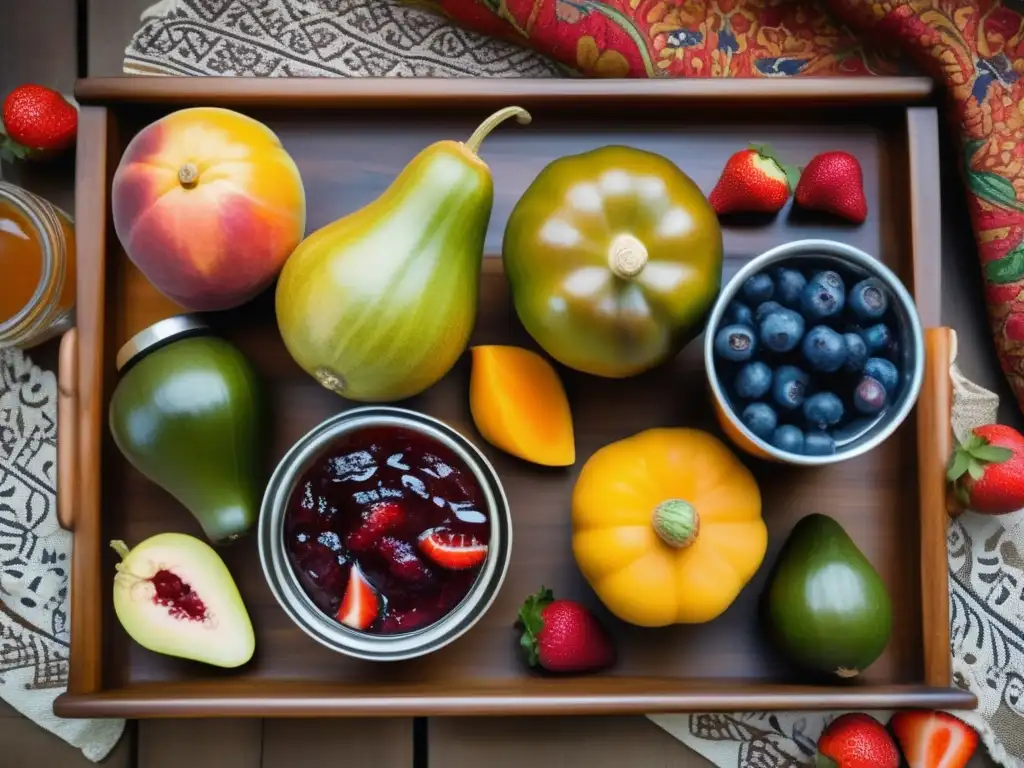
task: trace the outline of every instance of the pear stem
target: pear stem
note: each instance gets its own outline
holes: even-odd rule
[[[529,112],[519,106],[510,106],[496,112],[484,121],[474,132],[465,144],[466,148],[475,154],[478,153],[483,140],[501,123],[514,116],[520,124],[525,125],[530,123],[532,118]]]
[[[615,238],[609,249],[609,267],[614,274],[623,279],[631,279],[640,273],[648,263],[649,254],[644,244],[634,236],[629,234],[622,234]]]
[[[179,169],[178,176],[180,184],[187,189],[191,189],[197,185],[199,174],[197,166],[191,162],[183,164]]]

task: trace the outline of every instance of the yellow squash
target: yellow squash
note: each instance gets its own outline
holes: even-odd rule
[[[718,438],[696,429],[660,428],[647,430],[599,449],[585,464],[574,489],[572,501],[573,551],[579,568],[604,605],[622,621],[641,626],[656,627],[679,623],[702,623],[716,618],[730,605],[762,564],[767,544],[767,530],[761,516],[761,496],[753,475]]]

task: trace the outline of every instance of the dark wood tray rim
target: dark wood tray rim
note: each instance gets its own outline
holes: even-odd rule
[[[777,106],[798,103],[814,107],[847,105],[910,104],[928,101],[936,86],[927,77],[743,78],[600,80],[575,79],[423,78],[364,78],[154,77],[141,84],[133,77],[79,79],[73,92],[80,103],[112,106],[123,103],[178,104],[210,103],[220,106],[323,106],[407,108],[426,104],[452,106],[507,105],[512,98],[534,105],[564,105],[568,100],[574,108],[587,104],[602,106],[656,101],[666,105],[679,98],[691,102],[712,102],[723,106],[739,100],[746,106],[771,104]]]
[[[69,690],[55,701],[54,713],[66,717],[308,716],[565,715],[776,709],[865,709],[915,707],[973,709],[978,702],[972,693],[951,687],[944,511],[944,466],[949,447],[948,329],[939,328],[940,273],[927,267],[938,252],[938,118],[934,106],[915,106],[929,101],[934,85],[927,78],[799,78],[776,80],[587,81],[583,80],[366,80],[226,78],[154,78],[141,85],[135,77],[80,80],[74,92],[82,104],[77,161],[77,236],[79,252],[96,268],[79,270],[78,293],[92,299],[79,315],[75,349],[66,355],[78,365],[61,376],[61,398],[73,398],[78,420],[65,432],[75,444],[68,449],[75,460],[60,474],[59,485],[75,497],[66,521],[74,531],[76,554],[72,567],[71,668]],[[363,109],[505,104],[514,98],[524,103],[574,108],[627,104],[666,107],[706,102],[735,105],[880,106],[905,107],[910,166],[914,277],[913,289],[924,326],[929,329],[930,372],[918,409],[918,445],[920,449],[922,606],[924,684],[842,688],[764,684],[741,691],[726,686],[674,679],[616,677],[563,680],[545,678],[474,687],[344,686],[302,681],[247,679],[138,684],[105,690],[99,660],[103,582],[100,570],[100,443],[104,412],[103,385],[105,266],[108,227],[107,194],[96,195],[96,183],[108,183],[113,168],[109,150],[117,129],[117,117],[107,109],[123,104],[301,107],[340,106]]]

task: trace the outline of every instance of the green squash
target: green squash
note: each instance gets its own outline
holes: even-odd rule
[[[639,374],[670,359],[701,330],[720,288],[723,256],[722,237],[716,214],[698,186],[670,160],[656,154],[624,146],[608,146],[555,160],[541,172],[515,206],[506,227],[503,245],[504,264],[517,314],[527,331],[547,353],[567,367],[600,376],[618,378]]]
[[[812,514],[801,519],[794,528],[781,553],[768,587],[767,598],[768,617],[775,642],[783,653],[795,664],[809,671],[851,679],[876,660],[883,652],[890,638],[893,618],[890,596],[881,577],[838,522],[826,515]]]

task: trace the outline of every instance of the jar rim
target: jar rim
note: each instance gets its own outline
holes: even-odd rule
[[[52,231],[60,231],[60,223],[55,214],[45,206],[50,204],[29,191],[0,179],[0,202],[9,203],[28,219],[41,246],[42,264],[40,278],[32,295],[24,306],[8,319],[0,319],[0,344],[30,333],[44,317],[49,308],[44,300],[50,294],[59,299],[65,277],[64,270],[54,251]]]

